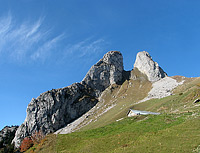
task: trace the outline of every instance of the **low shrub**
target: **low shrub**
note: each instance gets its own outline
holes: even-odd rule
[[[33,142],[31,138],[32,137],[25,137],[22,142],[20,148],[20,152],[25,152],[26,151],[31,147],[32,147],[34,143]]]
[[[45,134],[44,136],[43,132],[39,131],[36,131],[36,132],[32,134],[31,138],[34,144],[39,144],[40,143],[43,138],[44,140]]]
[[[44,139],[45,136],[44,135],[41,131],[37,131],[33,133],[32,136],[28,137],[25,137],[22,142],[20,148],[20,152],[25,152],[26,151],[31,147],[36,144],[39,144],[40,143],[42,139]]]

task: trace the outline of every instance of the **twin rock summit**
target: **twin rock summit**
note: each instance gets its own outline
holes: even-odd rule
[[[154,62],[148,52],[144,51],[137,54],[136,60],[132,71],[125,71],[123,65],[123,58],[122,54],[118,51],[110,51],[103,56],[96,64],[92,66],[84,78],[80,83],[75,83],[67,87],[58,89],[54,89],[43,93],[38,97],[32,99],[27,108],[27,114],[26,118],[24,122],[17,130],[14,137],[13,142],[17,148],[20,146],[21,142],[25,137],[29,136],[36,131],[42,131],[45,135],[51,133],[55,132],[62,128],[67,127],[73,122],[78,119],[93,108],[97,103],[100,103],[100,98],[103,92],[110,86],[114,84],[122,85],[124,81],[131,79],[147,80],[152,83],[156,82],[167,76],[167,74],[163,70],[158,64],[159,63]]]

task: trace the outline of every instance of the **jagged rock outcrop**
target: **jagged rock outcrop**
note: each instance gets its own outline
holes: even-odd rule
[[[81,83],[75,83],[70,86],[64,88],[58,89],[54,89],[41,94],[40,96],[35,99],[33,98],[29,104],[27,108],[27,115],[25,120],[23,124],[19,127],[13,140],[13,142],[17,148],[19,147],[21,142],[25,137],[29,136],[35,132],[40,130],[42,133],[46,134],[54,132],[70,123],[91,109],[98,102],[97,98],[101,93],[105,89],[112,84],[120,82],[122,80],[123,64],[123,58],[120,52],[116,51],[111,51],[104,55],[104,56],[98,63],[91,67],[91,68]]]
[[[106,88],[112,84],[114,84],[119,82],[122,80],[123,64],[123,58],[121,53],[117,51],[111,51],[106,54],[105,54],[103,58],[94,65],[91,68],[86,75],[82,82],[83,84],[87,84],[88,85],[92,88],[96,90],[97,97],[98,96],[99,96],[101,92],[105,90]]]
[[[22,139],[25,137],[29,136],[36,131],[42,131],[42,133],[46,134],[51,133],[61,128],[79,117],[92,108],[98,101],[93,95],[94,95],[93,90],[90,88],[79,83],[75,83],[70,86],[60,89],[54,89],[41,94],[40,96],[35,99],[33,98],[29,104],[27,108],[27,114],[26,118],[24,122],[18,129],[16,133],[16,135],[13,141],[14,142],[16,147],[19,147]]]
[[[11,142],[15,135],[16,129],[17,131],[18,126],[7,126],[3,128],[0,132],[0,149],[3,148],[6,148],[9,144],[10,146]],[[6,149],[4,149],[5,152]]]
[[[137,68],[138,70],[146,75],[147,75],[149,81],[154,82],[160,80],[160,79],[166,77],[164,76],[168,76],[167,75],[163,70],[158,64],[158,63],[153,61],[151,56],[150,56],[148,52],[144,51],[143,52],[139,52],[136,57],[136,62],[135,60],[134,68]]]

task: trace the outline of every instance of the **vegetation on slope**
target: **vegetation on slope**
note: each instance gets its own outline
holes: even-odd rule
[[[136,89],[134,88],[127,88],[128,81],[123,84],[121,88],[117,88],[111,92],[115,94],[121,89],[120,93],[125,90],[127,91],[122,95],[127,94],[126,98],[119,97],[118,102],[115,107],[104,114],[95,122],[85,127],[82,131],[64,135],[48,135],[42,143],[33,147],[27,152],[68,152],[72,153],[81,152],[88,152],[92,153],[99,152],[168,152],[200,152],[200,129],[199,131],[200,123],[199,121],[200,117],[200,113],[199,111],[200,103],[194,103],[194,99],[200,98],[200,78],[196,78],[187,81],[186,83],[174,90],[174,95],[160,99],[154,99],[138,104],[131,104],[131,98],[134,98],[133,94],[138,95],[143,90],[134,91],[134,93],[129,92],[132,96],[128,96],[127,92]],[[156,116],[151,115],[145,116],[138,116],[130,118],[125,117],[129,106],[135,109],[151,111],[158,111],[163,114]],[[144,87],[150,87],[147,82],[143,82]],[[125,119],[116,122],[116,119],[122,118],[121,117]],[[133,86],[137,86],[136,81]],[[145,89],[142,94],[146,94]]]
[[[131,76],[135,79],[128,79],[121,85],[113,85],[106,89],[103,93],[101,99],[103,99],[101,103],[104,102],[104,106],[100,108],[96,111],[96,113],[89,117],[94,121],[90,123],[90,124],[82,128],[81,130],[87,130],[89,129],[101,127],[116,121],[117,120],[126,117],[127,115],[128,110],[137,102],[145,98],[152,87],[152,83],[147,80],[146,75],[143,74],[136,69],[134,69],[130,72]],[[114,108],[109,110],[104,113],[103,112],[109,107],[111,107],[114,106]],[[103,114],[101,115],[98,114]]]
[[[186,113],[182,114],[176,114],[170,115],[164,114],[157,116],[139,116],[131,118],[127,118],[121,121],[113,123],[104,127],[99,128],[90,130],[63,135],[49,135],[44,143],[39,147],[35,147],[31,148],[28,152],[34,151],[35,152],[75,152],[73,153],[80,152],[96,153],[103,152],[191,152],[197,148],[200,144],[199,130],[200,124],[199,119],[199,115],[194,117],[191,113]]]

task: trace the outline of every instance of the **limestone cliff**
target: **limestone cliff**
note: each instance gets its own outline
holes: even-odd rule
[[[27,110],[27,115],[24,123],[20,126],[16,132],[13,142],[17,148],[21,145],[20,144],[24,137],[30,136],[32,134],[36,131],[41,131],[45,134],[51,133],[65,126],[81,116],[92,108],[98,102],[97,98],[106,88],[112,84],[122,81],[123,63],[123,58],[121,53],[116,51],[111,51],[104,55],[104,56],[98,63],[91,67],[91,68],[81,83],[75,83],[69,86],[64,88],[51,90],[41,94],[40,96],[35,99],[33,98],[28,105]]]
[[[86,75],[82,82],[83,84],[87,84],[88,85],[92,88],[96,90],[97,97],[98,96],[99,96],[101,92],[105,90],[106,88],[112,84],[114,84],[119,82],[122,80],[123,64],[123,58],[121,53],[117,51],[111,51],[106,54],[105,54],[103,58],[94,65],[93,65],[89,71]]]
[[[149,81],[154,82],[160,80],[162,78],[166,77],[167,75],[163,70],[158,64],[157,62],[154,62],[152,58],[148,52],[144,51],[143,52],[139,52],[136,57],[136,61],[135,62],[134,67],[138,69],[138,70],[146,75],[147,75]]]

